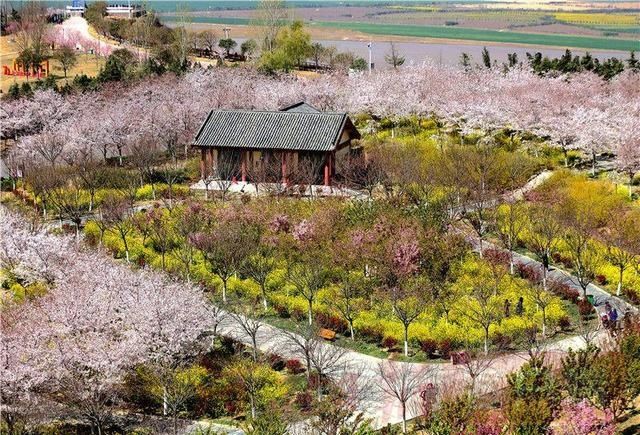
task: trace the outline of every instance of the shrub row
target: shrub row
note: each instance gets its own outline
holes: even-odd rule
[[[565,300],[571,301],[572,303],[577,304],[579,299],[580,295],[579,291],[578,291],[567,284],[556,280],[548,280],[548,289],[555,294],[561,298]]]

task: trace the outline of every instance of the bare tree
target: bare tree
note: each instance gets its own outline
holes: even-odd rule
[[[390,52],[385,55],[385,62],[392,66],[395,69],[404,64],[406,59],[404,55],[403,57],[398,50],[395,43],[390,42]]]
[[[558,222],[548,208],[536,208],[530,208],[528,219],[529,225],[528,229],[530,245],[531,248],[541,260],[542,266],[543,289],[547,290],[547,276],[550,262],[550,258],[556,246],[560,239],[559,237],[561,228]]]
[[[51,202],[59,213],[60,220],[68,219],[75,225],[75,235],[76,241],[79,241],[80,228],[83,218],[89,210],[89,205],[83,196],[81,181],[68,169],[63,172],[58,172],[58,183],[49,193],[49,197]]]
[[[275,49],[276,38],[281,28],[286,25],[289,18],[289,12],[284,0],[261,0],[256,8],[256,13],[254,19],[254,24],[259,28],[262,48],[263,51],[270,52]]]
[[[514,250],[525,227],[526,222],[524,204],[520,202],[516,202],[509,200],[503,206],[498,208],[496,215],[496,230],[504,247],[509,251],[509,269],[512,276],[514,273]]]
[[[347,366],[347,362],[345,358],[348,351],[344,348],[332,345],[316,340],[315,346],[313,346],[310,356],[310,361],[317,377],[317,392],[319,400],[322,396],[323,390],[323,386],[327,381],[334,380],[341,374],[345,372]]]
[[[282,339],[285,344],[286,349],[292,354],[304,361],[306,369],[307,379],[310,379],[312,366],[312,355],[316,346],[318,346],[319,342],[318,334],[319,330],[318,326],[315,324],[306,324],[298,326],[294,331],[281,330]]]
[[[547,319],[547,309],[549,305],[553,302],[554,296],[550,293],[545,290],[543,286],[539,285],[539,283],[531,283],[533,284],[527,287],[527,292],[531,298],[536,304],[541,313],[542,317],[542,334],[543,338],[546,338]]]
[[[479,238],[480,257],[482,256],[483,246],[483,239],[490,229],[491,209],[495,204],[495,172],[499,168],[495,144],[492,138],[478,141],[474,148],[462,153],[459,157],[464,159],[460,164],[464,172],[462,176],[463,188],[466,192],[467,197],[462,205],[465,217]]]
[[[400,402],[402,410],[402,430],[403,434],[407,434],[407,407],[410,401],[421,392],[432,375],[433,368],[429,366],[420,366],[404,363],[386,361],[382,361],[378,364],[377,373],[381,380],[379,386],[383,393],[394,398]]]
[[[313,325],[313,305],[317,297],[319,292],[328,282],[327,272],[323,266],[305,261],[295,263],[288,268],[288,281],[295,286],[296,292],[306,300],[308,304],[308,321],[309,325]]]
[[[101,211],[104,221],[108,223],[109,227],[109,230],[117,234],[122,241],[125,252],[125,257],[127,262],[130,262],[129,251],[128,236],[133,229],[133,224],[130,218],[132,203],[126,198],[120,195],[113,195],[106,198],[101,206]]]
[[[198,34],[200,40],[204,48],[209,51],[209,56],[213,57],[215,49],[218,43],[218,35],[212,30],[204,30]]]
[[[346,187],[365,190],[371,198],[374,190],[379,186],[384,184],[387,180],[387,174],[384,164],[375,152],[367,160],[362,156],[351,156],[338,160],[336,171],[343,181]]]
[[[243,268],[246,274],[254,280],[260,286],[262,298],[262,302],[265,310],[268,310],[267,291],[267,281],[272,272],[276,269],[277,263],[271,251],[263,248],[247,258],[244,264]]]
[[[218,328],[228,317],[228,312],[217,305],[213,304],[209,304],[208,309],[210,314],[211,326],[211,331],[214,338],[218,332]]]
[[[350,334],[352,341],[355,341],[355,334],[353,325],[361,310],[361,299],[364,295],[364,285],[362,277],[352,273],[344,272],[341,277],[340,281],[337,286],[330,294],[331,299],[330,304],[338,310],[344,319],[348,322],[349,326]]]
[[[352,434],[361,433],[357,430],[365,429],[371,421],[366,419],[363,410],[368,408],[369,403],[374,403],[378,400],[371,376],[367,375],[365,366],[359,367],[350,367],[347,371],[340,374],[325,390],[325,397],[314,406],[313,413],[316,418],[310,419],[309,426],[313,429],[308,431],[325,435],[338,435],[347,433]]]
[[[404,337],[404,352],[405,356],[409,356],[408,345],[409,327],[424,311],[428,303],[428,293],[429,284],[423,279],[410,279],[392,287],[389,290],[389,296],[393,309],[393,313],[403,325]]]
[[[259,303],[256,301],[249,302],[245,301],[239,301],[233,303],[229,315],[234,322],[239,328],[241,333],[251,341],[253,362],[258,362],[258,333],[263,324],[264,310],[258,308]]]
[[[191,273],[191,269],[194,259],[194,252],[195,248],[191,242],[191,238],[195,234],[199,233],[206,225],[207,221],[207,214],[204,208],[196,203],[187,203],[176,220],[174,227],[176,236],[179,241],[177,248],[173,252],[176,257],[181,261],[184,267],[184,275],[188,282],[190,282]]]
[[[310,198],[314,198],[314,191],[313,186],[321,182],[321,171],[324,163],[321,159],[312,157],[301,157],[298,161],[296,166],[290,172],[289,179],[292,184],[297,186],[300,195],[304,195],[308,188]]]
[[[174,226],[169,222],[169,218],[163,209],[153,209],[147,213],[146,217],[148,221],[149,235],[150,240],[155,251],[160,252],[161,256],[161,265],[163,272],[166,267],[166,254],[172,250],[177,244],[177,242],[174,230]]]
[[[268,162],[269,158],[267,157],[246,165],[246,174],[247,178],[255,188],[256,194],[261,194],[261,187],[267,184],[271,175],[270,172],[272,169]],[[274,169],[276,180],[281,181],[281,174],[279,162]],[[275,160],[272,157],[271,160]]]
[[[477,380],[493,365],[497,356],[495,353],[491,352],[487,354],[478,351],[474,349],[465,350],[465,354],[461,361],[462,363],[460,366],[465,373],[470,378],[470,383],[469,387],[471,394],[476,395]]]
[[[279,197],[287,193],[290,188],[291,169],[287,166],[283,168],[281,160],[274,156],[270,156],[263,160],[261,165],[264,175],[264,179],[267,183],[264,186],[264,190],[270,195]]]
[[[230,152],[218,152],[217,159],[217,164],[214,168],[213,178],[219,192],[223,201],[224,202],[230,189],[234,182],[238,181],[241,177],[241,168],[239,158]]]
[[[584,341],[586,346],[593,345],[600,334],[601,326],[599,321],[594,321],[587,316],[580,316],[577,326],[577,332],[580,337]]]
[[[491,212],[490,208],[492,204],[491,199],[485,194],[479,191],[475,191],[475,193],[470,201],[464,205],[465,213],[464,211],[463,217],[471,226],[478,238],[478,249],[480,257],[482,258],[484,250],[483,246],[485,237],[490,231]]]
[[[161,166],[158,171],[163,181],[167,184],[167,188],[162,196],[162,198],[170,211],[173,209],[175,190],[174,188],[183,176],[182,167],[175,163],[167,163]]]
[[[146,182],[150,183],[152,191],[152,199],[156,199],[155,183],[153,178],[155,167],[159,162],[160,158],[160,151],[157,147],[157,142],[148,136],[144,136],[130,144],[131,155],[129,160],[135,168],[138,173],[141,188]]]
[[[94,209],[97,190],[105,185],[108,175],[108,169],[96,162],[92,153],[88,150],[82,150],[74,155],[74,160],[68,159],[67,163],[71,165],[75,176],[79,178],[81,186],[89,193],[89,202],[88,211],[90,212]]]
[[[65,146],[68,140],[64,133],[59,131],[54,131],[47,129],[40,134],[35,138],[30,139],[32,142],[32,148],[35,152],[52,166],[54,166],[63,153]]]
[[[317,389],[318,398],[320,398],[323,392],[322,387],[330,380],[335,380],[344,374],[348,366],[347,361],[345,357],[348,351],[341,347],[328,344],[323,342],[318,336],[319,327],[314,324],[300,326],[294,331],[290,331],[282,330],[282,337],[289,352],[294,355],[303,360],[307,370],[307,380],[313,375],[317,376]]]
[[[212,273],[218,276],[222,282],[222,302],[227,303],[227,288],[229,279],[241,270],[242,266],[258,241],[258,236],[252,227],[236,221],[229,221],[210,230],[206,233],[200,233],[195,237],[191,238],[190,241],[196,249],[200,250]]]
[[[50,204],[50,192],[56,187],[58,182],[58,178],[56,175],[56,169],[49,166],[28,166],[25,172],[25,181],[31,188],[34,194],[36,200],[34,204],[37,211],[38,207],[38,203],[37,201],[39,198],[41,205],[43,218],[47,218],[48,207]]]

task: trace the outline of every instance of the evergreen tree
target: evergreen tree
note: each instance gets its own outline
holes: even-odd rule
[[[13,99],[17,99],[20,98],[20,86],[16,83],[15,82],[9,86],[8,92],[9,98]]]
[[[636,59],[635,52],[636,51],[632,51],[631,50],[629,59],[626,60],[628,66],[631,70],[636,71],[636,72],[640,70],[640,62]]]
[[[491,67],[491,60],[489,52],[487,48],[485,47],[483,47],[482,54],[482,58],[484,66],[488,69],[492,68]]]

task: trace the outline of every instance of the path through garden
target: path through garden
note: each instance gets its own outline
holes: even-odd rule
[[[401,404],[394,398],[386,396],[378,389],[382,382],[378,369],[381,359],[352,351],[345,350],[343,358],[344,362],[342,373],[336,373],[337,377],[349,372],[360,374],[362,385],[373,386],[370,396],[371,400],[361,404],[361,409],[367,417],[373,419],[375,428],[379,428],[389,424],[396,424],[402,421]],[[513,372],[528,360],[529,356],[528,352],[519,352],[496,356],[488,367],[476,380],[476,393],[485,394],[497,391],[506,386],[506,374]],[[392,364],[408,364],[417,372],[426,366],[430,368],[430,382],[440,391],[453,391],[468,384],[470,380],[463,365],[454,365],[448,362],[418,363],[396,362]],[[284,358],[300,358],[287,349],[287,337],[277,328],[265,323],[260,329],[258,336],[258,347],[264,352],[275,353]],[[557,364],[568,349],[578,349],[586,345],[582,336],[573,336],[543,346],[550,363]],[[607,301],[622,314],[628,311],[638,312],[637,308],[610,294],[598,286],[591,284],[587,289],[587,295],[594,295],[594,305],[601,310]],[[229,318],[219,328],[220,333],[249,344],[250,340],[243,332],[241,327]],[[550,177],[551,172],[545,171],[533,178],[522,188],[510,194],[512,198],[521,199],[526,192],[534,189]],[[549,274],[550,278],[564,281],[573,288],[581,291],[576,278],[567,272],[555,268]],[[525,255],[514,253],[516,263],[537,267],[541,267],[541,263],[534,259]],[[414,417],[420,414],[419,398],[416,396],[409,407],[409,417]],[[604,331],[597,331],[595,341],[605,341],[609,335]],[[477,249],[479,245],[477,238],[468,235],[469,242]],[[483,242],[484,248],[502,249],[487,242]],[[321,346],[333,346],[324,342]]]
[[[396,424],[402,422],[401,405],[396,399],[386,396],[379,390],[382,380],[378,371],[378,366],[383,360],[378,358],[345,349],[342,359],[342,367],[334,375],[338,380],[349,373],[356,374],[361,378],[357,381],[362,385],[366,385],[370,390],[367,395],[369,399],[360,404],[360,409],[369,418],[373,419],[375,428],[379,428],[389,424]],[[476,393],[485,394],[498,391],[506,386],[506,374],[513,372],[528,360],[528,352],[519,352],[496,356],[488,367],[476,380]],[[415,363],[392,361],[392,364],[410,365],[415,373],[428,366],[430,374],[428,383],[432,383],[440,392],[450,392],[464,387],[470,380],[463,365],[454,365],[449,362]],[[300,359],[300,355],[290,349],[288,337],[278,328],[265,323],[259,329],[257,339],[259,349],[263,352],[276,354],[286,359]],[[550,363],[557,363],[569,348],[577,349],[584,346],[584,340],[577,335],[543,346]],[[216,329],[220,335],[231,337],[250,346],[251,341],[239,324],[228,315]],[[420,415],[419,401],[417,395],[411,402],[408,411],[409,418]],[[600,331],[596,339],[605,340],[607,335]],[[327,342],[321,344],[322,347],[335,346]]]

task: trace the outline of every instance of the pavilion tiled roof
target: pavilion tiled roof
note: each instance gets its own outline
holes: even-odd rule
[[[280,111],[289,112],[301,112],[316,113],[320,112],[320,111],[311,105],[303,101],[280,109]]]
[[[215,147],[284,150],[291,151],[308,151],[325,152],[334,150],[338,146],[342,132],[347,124],[352,125],[346,113],[327,112],[295,111],[260,111],[238,110],[212,110],[196,135],[193,145],[197,147]]]

